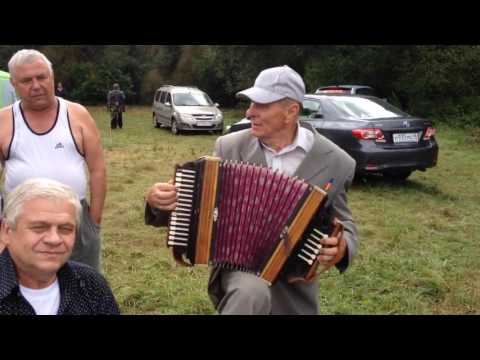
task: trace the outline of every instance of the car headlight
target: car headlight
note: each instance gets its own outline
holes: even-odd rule
[[[223,120],[223,114],[221,113],[216,115],[216,120],[220,121]]]
[[[193,121],[194,119],[192,115],[188,114],[181,114],[180,116],[182,120],[187,121]]]

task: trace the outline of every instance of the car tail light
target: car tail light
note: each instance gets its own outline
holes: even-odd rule
[[[362,140],[373,140],[381,142],[385,142],[385,138],[383,133],[381,129],[375,128],[361,128],[359,129],[353,129],[352,131],[352,135],[356,138]]]
[[[378,166],[374,163],[372,162],[368,162],[365,167],[366,170],[375,171],[373,170],[378,170]]]
[[[423,137],[423,140],[430,140],[430,138],[436,135],[436,129],[432,127],[428,127],[425,131],[425,133]]]
[[[347,93],[347,91],[340,89],[328,89],[326,90],[321,90],[322,93],[333,93],[331,94],[340,93]]]

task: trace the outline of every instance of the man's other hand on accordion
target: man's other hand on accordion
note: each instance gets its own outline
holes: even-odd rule
[[[343,259],[347,250],[347,245],[346,241],[343,237],[343,230],[331,236],[321,239],[320,242],[322,246],[319,253],[318,260],[320,267],[319,271],[323,272],[334,266]],[[334,218],[334,223],[338,222],[338,220]]]
[[[171,179],[168,183],[155,183],[152,187],[148,189],[146,200],[152,208],[152,210],[156,209],[166,211],[172,211],[176,208],[178,195],[176,187]]]

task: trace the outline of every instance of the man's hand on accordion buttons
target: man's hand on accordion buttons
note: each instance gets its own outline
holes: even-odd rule
[[[325,238],[320,240],[321,244],[323,245],[320,250],[318,258],[319,262],[322,267],[322,271],[325,271],[339,262],[344,256],[347,250],[347,246],[346,241],[343,237],[343,231],[340,231],[337,236]]]
[[[177,195],[178,197],[177,189],[172,180],[167,183],[156,183],[148,190],[147,195],[147,201],[150,206],[154,208],[166,211],[172,211],[176,208],[177,204]]]

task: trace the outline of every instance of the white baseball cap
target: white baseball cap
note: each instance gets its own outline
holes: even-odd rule
[[[294,100],[300,103],[303,103],[305,92],[305,85],[302,78],[298,73],[285,64],[284,66],[269,68],[262,71],[255,80],[254,86],[248,89],[241,91],[236,94],[237,97],[245,97],[256,103],[267,104],[287,98]]]

